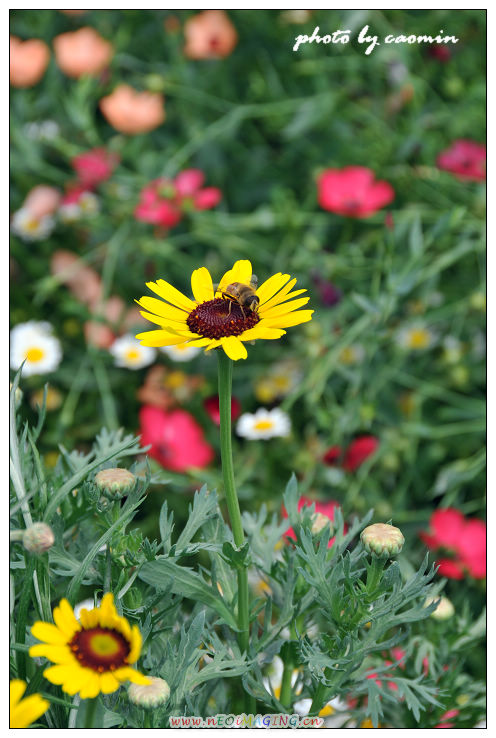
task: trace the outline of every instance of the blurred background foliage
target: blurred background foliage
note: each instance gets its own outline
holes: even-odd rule
[[[109,69],[96,78],[69,79],[57,67],[53,55],[41,83],[32,88],[11,90],[11,212],[19,209],[30,188],[43,183],[63,189],[74,179],[71,158],[100,145],[120,155],[120,165],[99,190],[100,212],[88,220],[58,225],[47,239],[30,243],[11,237],[12,325],[35,319],[50,321],[62,343],[63,361],[54,375],[24,378],[24,414],[31,416],[30,397],[48,381],[62,394],[62,405],[48,416],[40,441],[46,464],[53,464],[60,442],[67,449],[87,449],[102,425],[137,432],[140,403],[136,395],[148,370],[117,369],[109,352],[86,345],[82,329],[89,310],[50,274],[50,260],[57,248],[72,251],[101,275],[105,296],[118,295],[129,306],[146,291],[144,281],[163,277],[189,295],[190,272],[204,264],[218,277],[238,258],[250,258],[260,281],[278,271],[291,273],[310,293],[314,320],[289,332],[281,341],[259,343],[235,366],[233,391],[245,412],[273,404],[290,413],[293,431],[287,439],[235,442],[239,495],[244,509],[255,510],[263,499],[272,511],[280,511],[283,486],[294,469],[303,494],[316,499],[340,501],[345,517],[375,507],[377,518],[401,525],[409,552],[420,561],[425,548],[416,537],[436,507],[456,506],[468,516],[484,514],[485,377],[485,184],[461,181],[436,167],[436,157],[459,137],[485,141],[485,12],[478,10],[315,10],[303,24],[293,24],[282,11],[228,11],[239,37],[233,53],[223,60],[186,59],[182,26],[195,11],[98,10],[72,17],[53,10],[11,12],[11,33],[23,39],[37,37],[51,45],[55,36],[89,24],[116,47]],[[198,420],[216,451],[216,461],[207,469],[180,474],[165,471],[141,510],[140,526],[147,535],[157,535],[157,513],[165,496],[180,521],[200,480],[215,488],[220,485],[218,430],[203,408],[203,398],[216,392],[216,357],[202,355],[177,366],[162,354],[156,362],[206,379],[184,405]],[[132,217],[142,188],[151,180],[193,167],[204,170],[207,184],[220,188],[224,198],[215,210],[191,213],[176,228],[160,234]],[[363,220],[347,218],[320,209],[315,179],[324,168],[364,165],[393,186],[396,198],[389,207]],[[120,82],[165,95],[166,121],[153,132],[132,136],[119,135],[102,116],[97,103]],[[380,45],[367,57],[355,38],[365,24],[373,35],[450,33],[460,39],[445,59],[434,57],[426,45]],[[378,451],[353,473],[322,463],[325,452],[335,444],[344,448],[359,435],[373,435],[379,442]],[[298,378],[288,395],[260,402],[255,389],[279,361],[293,360]],[[350,28],[352,41],[347,45],[305,45],[293,53],[294,37],[317,27],[324,33]],[[428,331],[432,345],[422,352],[402,348],[400,331],[414,322]],[[54,120],[59,130],[49,141],[26,135],[29,123]],[[466,585],[454,581],[449,596],[460,601],[466,597]],[[481,583],[469,586],[475,609],[480,609]],[[329,299],[329,282],[337,299]]]

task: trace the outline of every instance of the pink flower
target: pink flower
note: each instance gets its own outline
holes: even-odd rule
[[[203,468],[211,462],[214,456],[213,448],[206,441],[202,429],[191,414],[181,409],[177,409],[167,412],[154,406],[146,405],[140,410],[139,415],[141,427],[141,441],[143,445],[153,444],[149,454],[165,468],[177,472],[182,472],[192,468]]]
[[[301,511],[303,507],[309,507],[313,504],[315,504],[315,513],[320,514],[328,518],[332,522],[334,519],[335,509],[341,506],[337,501],[321,502],[302,496],[298,503],[298,511]],[[285,538],[296,540],[296,534],[291,526],[284,534]],[[336,537],[332,537],[329,541],[328,547],[332,547]],[[285,509],[283,506],[282,513],[284,518],[288,517]],[[345,523],[343,530],[345,534],[347,531],[347,527]]]
[[[384,181],[375,181],[373,171],[365,167],[357,166],[349,166],[340,170],[336,169],[327,169],[318,177],[318,201],[322,208],[341,215],[352,217],[367,217],[392,202],[394,198],[394,191],[391,185]]]
[[[439,567],[439,574],[448,578],[461,579],[468,573],[477,580],[486,577],[486,525],[483,520],[465,518],[462,513],[454,508],[438,509],[432,514],[430,522],[430,533],[422,532],[418,534],[430,550],[436,550],[440,548],[445,549],[453,554],[455,558],[443,558],[436,560]]]
[[[23,204],[23,208],[27,209],[32,217],[36,219],[40,219],[48,215],[52,215],[57,209],[61,200],[61,194],[59,190],[53,187],[46,185],[38,185],[30,190]]]
[[[437,159],[437,164],[439,168],[450,172],[456,176],[459,180],[465,181],[482,181],[486,179],[486,146],[470,140],[460,139],[453,143],[451,147],[440,154]]]
[[[142,191],[140,195],[140,201],[134,212],[135,217],[139,220],[166,228],[170,228],[178,224],[182,218],[184,212],[191,209],[200,210],[209,209],[216,206],[221,199],[222,195],[219,189],[214,187],[201,188],[204,181],[204,175],[201,170],[189,169],[178,174],[174,180],[160,178],[149,183]]]
[[[204,400],[204,406],[207,413],[216,425],[220,425],[219,397],[217,395],[213,395]],[[233,421],[237,419],[241,412],[241,404],[235,397],[231,397],[231,420]]]
[[[77,174],[81,184],[88,188],[91,188],[108,179],[112,173],[119,160],[117,155],[107,151],[103,148],[96,148],[83,153],[73,158],[71,163]]]
[[[329,465],[333,465],[340,464],[344,470],[349,471],[354,471],[365,462],[366,459],[376,451],[379,445],[379,440],[373,436],[360,436],[353,440],[344,453],[344,457],[341,463],[340,460],[343,454],[341,446],[332,446],[326,453],[323,458],[324,462]]]

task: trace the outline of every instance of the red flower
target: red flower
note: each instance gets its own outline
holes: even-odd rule
[[[315,513],[326,516],[332,522],[334,519],[334,513],[336,508],[340,507],[340,503],[335,501],[323,502],[315,501],[302,495],[298,503],[298,511],[301,511],[303,507],[309,507],[313,504],[315,504]],[[292,526],[285,532],[284,536],[289,539],[296,540],[296,536]],[[332,546],[336,537],[332,537],[329,541],[328,547]],[[285,509],[283,506],[282,513],[284,518],[288,517]],[[347,527],[345,523],[343,530],[345,534],[347,531]]]
[[[71,163],[77,174],[81,183],[87,188],[91,188],[108,179],[112,173],[119,160],[116,154],[109,152],[102,148],[96,148],[73,158]]]
[[[149,454],[165,468],[173,471],[182,472],[192,468],[203,468],[211,462],[214,456],[213,448],[206,441],[202,429],[190,413],[180,409],[176,409],[168,412],[156,407],[147,405],[140,410],[141,438],[143,445],[153,444]]]
[[[219,397],[215,395],[209,397],[204,400],[204,407],[210,417],[216,425],[220,425]],[[237,419],[241,412],[241,404],[235,397],[231,397],[231,420],[233,421]]]
[[[142,190],[139,203],[134,212],[135,216],[138,220],[167,228],[171,228],[180,222],[184,212],[191,209],[198,210],[204,210],[213,208],[218,204],[222,197],[220,190],[214,187],[201,188],[204,181],[204,175],[201,170],[189,169],[178,174],[174,180],[162,178],[152,181]]]
[[[318,178],[318,201],[322,208],[341,215],[352,217],[366,217],[389,204],[394,198],[394,191],[391,185],[384,181],[374,181],[374,172],[366,167],[356,166],[349,166],[340,170],[332,169],[325,170]]]
[[[373,436],[359,436],[349,445],[344,454],[344,458],[340,464],[345,471],[354,471],[372,454],[376,451],[379,445],[378,439]],[[343,453],[341,446],[332,446],[326,453],[323,458],[324,462],[330,465],[338,465]]]
[[[444,63],[448,62],[451,58],[451,51],[447,47],[439,45],[434,46],[428,48],[428,53],[430,57]]]
[[[467,180],[482,181],[486,179],[486,146],[470,140],[461,139],[454,142],[452,146],[440,154],[437,159],[437,164],[439,168],[450,172],[463,181]]]
[[[429,549],[434,550],[444,548],[454,554],[454,558],[442,558],[437,561],[439,568],[439,574],[448,578],[462,579],[467,572],[477,579],[486,577],[486,525],[481,519],[466,519],[460,511],[453,508],[435,510],[431,517],[429,534],[422,531],[419,535]]]

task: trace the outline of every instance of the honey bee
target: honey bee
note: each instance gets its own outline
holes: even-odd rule
[[[235,282],[228,285],[222,293],[222,298],[229,301],[229,315],[231,312],[232,304],[237,303],[240,307],[244,317],[246,317],[244,310],[245,308],[250,311],[257,311],[260,301],[259,297],[255,293],[258,282],[256,275],[252,275],[249,285],[239,282]]]

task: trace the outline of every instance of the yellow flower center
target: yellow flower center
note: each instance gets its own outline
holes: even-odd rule
[[[326,717],[331,715],[335,712],[334,711],[333,707],[330,705],[326,705],[321,709],[319,713],[319,717]]]
[[[354,362],[355,358],[355,350],[351,347],[345,347],[340,353],[339,357],[342,363],[346,364],[350,364]]]
[[[35,219],[30,219],[26,221],[24,225],[25,231],[30,232],[35,232],[38,230],[39,226],[39,221]]]
[[[272,421],[264,420],[259,420],[254,426],[255,430],[262,431],[268,430],[272,428],[274,424]]]
[[[412,348],[425,348],[429,345],[430,341],[430,334],[424,329],[415,329],[410,332],[408,339],[409,346]]]
[[[90,646],[94,653],[103,656],[110,656],[115,654],[120,650],[120,646],[112,635],[107,633],[97,633],[90,638]]]
[[[25,358],[28,362],[32,363],[36,363],[42,360],[45,356],[45,352],[41,349],[37,347],[32,347],[25,352]]]
[[[165,379],[165,385],[172,389],[176,389],[181,387],[185,384],[186,380],[186,376],[183,372],[179,371],[173,371],[168,374]]]
[[[284,392],[290,388],[290,381],[288,377],[283,375],[277,375],[273,377],[273,381],[275,386],[279,391]]]
[[[126,353],[126,357],[130,362],[135,361],[140,358],[140,354],[139,350],[135,349],[129,349]]]

